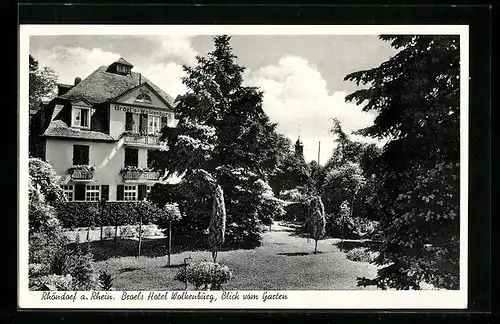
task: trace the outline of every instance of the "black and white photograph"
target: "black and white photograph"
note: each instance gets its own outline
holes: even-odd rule
[[[37,307],[218,308],[311,308],[432,307],[465,308],[467,304],[467,126],[468,26],[353,26],[349,29],[332,26],[183,26],[21,26],[20,75],[21,160],[20,209],[20,262],[19,289],[27,306]]]

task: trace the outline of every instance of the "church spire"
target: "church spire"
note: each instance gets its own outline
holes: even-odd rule
[[[303,153],[303,144],[301,140],[300,139],[300,135],[299,135],[297,140],[295,144],[295,154],[297,157],[304,158]]]

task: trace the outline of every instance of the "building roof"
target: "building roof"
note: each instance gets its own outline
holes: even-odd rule
[[[100,131],[77,129],[71,127],[70,114],[71,107],[67,104],[67,101],[73,101],[82,100],[92,105],[102,104],[122,95],[144,83],[151,88],[164,100],[166,104],[172,108],[174,107],[174,99],[145,77],[135,72],[126,75],[116,74],[111,72],[107,72],[108,66],[101,66],[80,82],[73,86],[65,93],[59,96],[53,101],[54,107],[51,115],[50,122],[42,136],[91,140],[112,141],[116,140],[110,135]],[[133,67],[133,65],[121,58],[112,64],[118,63]]]
[[[60,120],[53,120],[45,131],[43,136],[50,137],[75,138],[74,139],[99,140],[106,141],[114,141],[114,138],[109,135],[102,132],[89,130],[85,130],[77,129],[69,127],[64,121]]]
[[[115,63],[119,63],[123,65],[127,65],[128,66],[133,67],[133,65],[124,59],[120,57],[117,61],[113,62]]]
[[[103,103],[139,85],[139,81],[146,82],[172,107],[174,106],[174,99],[150,81],[150,80],[136,72],[126,75],[122,75],[109,72],[106,72],[108,66],[101,66],[87,77],[58,98],[69,100],[85,99],[94,104],[98,104]]]
[[[111,136],[102,132],[97,131],[77,129],[69,127],[65,119],[64,112],[65,106],[56,104],[52,113],[50,122],[45,132],[41,135],[47,137],[69,138],[78,139],[95,140],[110,141],[114,141],[114,138]]]

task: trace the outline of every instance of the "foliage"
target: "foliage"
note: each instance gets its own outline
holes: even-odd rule
[[[310,176],[305,186],[310,195],[322,195],[323,191],[324,182],[326,178],[328,170],[323,166],[314,161],[309,162]]]
[[[141,215],[144,224],[150,223],[154,223],[161,213],[156,205],[148,201],[133,201],[127,202],[122,201],[118,202],[107,202],[104,205],[99,202],[65,202],[56,204],[56,210],[58,218],[64,228],[72,228],[92,226],[119,226],[139,223]]]
[[[105,227],[103,233],[103,237],[106,239],[113,238],[114,236],[114,229],[111,227]]]
[[[378,67],[349,74],[344,79],[369,86],[347,96],[345,100],[352,100],[359,104],[364,104],[363,110],[377,112],[373,126],[360,130],[359,134],[389,140],[371,168],[378,181],[376,188],[377,204],[382,210],[379,229],[383,243],[376,263],[384,266],[373,280],[363,278],[359,284],[374,284],[382,288],[419,289],[421,282],[427,282],[438,287],[449,289],[459,289],[459,224],[460,118],[460,53],[458,36],[437,36],[387,35],[380,38],[389,42],[400,52]]]
[[[100,290],[99,278],[93,264],[93,257],[92,253],[83,253],[79,250],[77,250],[76,253],[69,255],[66,259],[63,269],[63,274],[67,275],[68,273],[73,279],[73,290],[84,291],[96,290]]]
[[[62,274],[63,265],[69,252],[67,250],[66,245],[68,242],[66,238],[53,231],[40,231],[29,235],[29,265],[37,265],[36,275]]]
[[[307,219],[309,210],[308,203],[304,202],[298,202],[296,203],[290,204],[285,207],[285,215],[283,216],[284,220],[290,221],[293,222],[307,222]]]
[[[342,130],[341,123],[338,119],[335,118],[331,121],[333,122],[333,126],[331,130],[331,134],[335,136],[335,141],[337,145],[336,149],[332,153],[332,155],[327,162],[325,167],[328,169],[335,169],[348,163],[357,163],[363,151],[364,144],[351,140],[348,134],[347,134]]]
[[[138,237],[138,231],[136,227],[134,226],[128,225],[120,228],[120,236],[122,237],[129,238]]]
[[[344,237],[350,239],[354,239],[370,237],[376,234],[378,222],[362,217],[352,217],[347,214],[343,220],[341,213],[338,218],[331,214],[326,214],[326,232],[329,236],[333,237],[340,238],[342,234],[342,224],[344,227]]]
[[[288,190],[301,186],[305,185],[308,181],[310,176],[310,172],[309,165],[304,161],[303,157],[297,155],[293,153],[288,150],[288,154],[281,158],[278,166],[277,171],[273,177],[271,177],[270,182],[271,183],[275,193],[278,194],[284,190]]]
[[[105,291],[109,291],[113,290],[112,284],[113,280],[113,277],[105,270],[104,270],[100,272],[99,277],[99,282],[101,289]]]
[[[309,207],[309,222],[312,228],[312,236],[315,241],[315,254],[317,251],[317,243],[322,237],[325,233],[325,225],[326,223],[324,206],[322,202],[320,197],[316,196],[311,199]]]
[[[141,172],[139,173],[154,171],[154,169],[147,167],[128,166],[127,166],[125,166],[120,170],[120,174],[122,174],[128,172]]]
[[[71,173],[75,171],[81,171],[89,173],[93,173],[95,170],[95,166],[93,165],[72,165],[68,170],[69,173]]]
[[[46,203],[45,197],[41,191],[39,185],[34,187],[32,183],[31,177],[29,177],[29,204],[28,208],[29,214],[29,232],[31,233],[43,231],[48,231],[55,230],[59,226],[59,222],[56,216],[56,212],[54,207]]]
[[[37,158],[29,158],[29,170],[30,192],[33,188],[35,190],[39,190],[44,197],[47,204],[52,205],[58,202],[65,201],[65,197],[61,188],[58,183],[57,175],[49,163]]]
[[[30,277],[30,281],[29,285],[31,290],[36,291],[45,291],[49,290],[62,291],[68,291],[73,290],[74,285],[72,276],[68,274],[66,275],[60,275],[53,274],[37,277]]]
[[[362,247],[357,247],[348,251],[346,254],[347,259],[352,261],[359,262],[367,262],[371,263],[375,260],[378,255],[378,253]]]
[[[56,95],[55,89],[57,84],[57,77],[53,69],[46,67],[40,68],[39,63],[33,56],[29,55],[29,108],[34,109],[38,108],[38,104],[40,100],[52,97]]]
[[[359,188],[363,187],[366,181],[358,164],[350,162],[351,163],[346,163],[335,168],[328,172],[323,187],[322,199],[324,200],[327,213],[331,213],[338,214],[340,210],[340,205],[345,201],[352,202],[356,197]]]
[[[226,220],[226,213],[224,201],[224,195],[220,185],[215,185],[214,188],[213,200],[212,213],[209,225],[209,243],[212,253],[214,264],[216,261],[217,253],[221,246],[224,242],[225,238]]]
[[[257,246],[260,240],[258,211],[262,200],[257,192],[251,191],[257,178],[267,182],[275,172],[286,143],[276,131],[276,124],[271,123],[262,106],[262,93],[256,88],[243,85],[243,74],[244,68],[236,64],[236,57],[233,53],[228,36],[215,36],[214,41],[214,50],[203,57],[197,57],[197,65],[184,67],[187,76],[182,79],[188,90],[186,94],[178,97],[176,109],[180,120],[175,128],[163,128],[163,137],[168,138],[169,148],[156,163],[156,167],[169,170],[170,173],[185,174],[177,195],[179,207],[186,220],[179,223],[184,232],[194,230],[193,236],[207,228],[210,218],[209,212],[212,201],[211,192],[197,177],[195,170],[203,170],[214,177],[223,190],[227,217],[226,245],[238,245]],[[189,222],[194,227],[187,227]]]
[[[203,285],[205,289],[218,290],[222,290],[222,285],[228,282],[232,277],[232,273],[229,268],[218,263],[204,261],[202,262],[198,262],[187,265],[187,269],[180,269],[175,276],[175,279],[182,282],[186,282],[193,284],[198,291]]]

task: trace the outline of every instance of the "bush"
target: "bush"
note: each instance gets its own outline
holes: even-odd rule
[[[303,203],[295,203],[289,205],[285,207],[285,215],[283,216],[283,220],[294,222],[305,222],[307,218],[308,211],[308,207],[307,204]]]
[[[112,283],[113,279],[111,275],[106,272],[108,271],[104,270],[100,272],[99,277],[99,282],[101,289],[105,291],[109,291],[113,290]]]
[[[156,227],[150,225],[148,225],[142,227],[142,237],[146,237],[161,236],[163,235],[163,231],[159,229]],[[138,231],[138,228],[137,229]]]
[[[69,274],[73,279],[73,290],[85,291],[96,290],[100,290],[100,286],[98,276],[96,271],[93,265],[93,255],[89,253],[84,254],[77,250],[77,253],[68,257],[65,262],[63,270],[63,274]]]
[[[105,239],[109,239],[114,237],[115,233],[115,231],[113,227],[107,226],[109,227],[105,227],[103,232],[103,236]]]
[[[127,238],[134,237],[138,237],[138,231],[135,226],[127,225],[128,226],[121,227],[120,230],[120,236],[123,237],[129,237]]]
[[[375,233],[378,225],[378,222],[364,218],[358,217],[352,217],[346,216],[343,221],[341,217],[336,217],[330,213],[326,218],[326,232],[329,236],[334,237],[342,237],[342,223],[344,223],[344,238],[357,239],[363,237],[369,237]]]
[[[198,291],[200,287],[204,286],[204,289],[218,290],[222,290],[222,285],[228,282],[232,278],[232,274],[228,267],[212,262],[204,261],[196,263],[189,264],[186,269],[180,269],[175,276],[175,279],[182,282],[186,282],[193,284]]]
[[[45,274],[62,274],[62,269],[67,257],[69,253],[66,246],[68,240],[64,237],[54,232],[40,232],[29,236],[29,264],[33,267],[32,271],[38,275]]]
[[[56,291],[68,291],[73,290],[73,279],[71,275],[57,275],[51,274],[53,275],[47,275],[39,277],[30,278],[30,290],[41,291],[55,290]]]
[[[366,248],[360,247],[356,247],[347,252],[346,256],[348,260],[359,262],[373,262],[378,255],[378,253],[373,251],[370,251]]]
[[[92,226],[110,226],[135,224],[139,223],[141,214],[143,223],[144,224],[155,222],[159,212],[155,204],[148,202],[138,201],[140,202],[106,202],[102,207],[100,202],[64,202],[55,204],[57,216],[64,228],[72,228]]]

